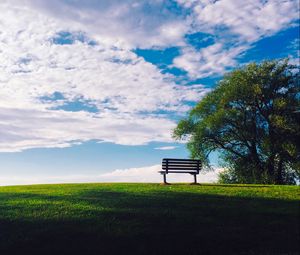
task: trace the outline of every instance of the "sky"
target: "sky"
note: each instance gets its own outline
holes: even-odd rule
[[[225,73],[254,61],[259,62],[269,59],[289,57],[291,63],[299,64],[299,2],[292,0],[154,0],[148,1],[134,0],[0,0],[0,185],[41,183],[83,182],[160,182],[162,178],[158,172],[163,157],[188,158],[189,154],[183,142],[173,140],[171,133],[178,121],[185,116],[191,108],[213,89]],[[221,169],[216,152],[210,159],[216,171],[200,174],[199,182],[214,182]],[[170,181],[192,181],[192,177],[188,175],[170,176]]]

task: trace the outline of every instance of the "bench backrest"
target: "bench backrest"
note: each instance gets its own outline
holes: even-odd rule
[[[195,173],[199,174],[199,172],[201,168],[202,165],[200,160],[184,159],[178,159],[168,158],[164,158],[162,161],[162,167],[166,172],[167,173]]]

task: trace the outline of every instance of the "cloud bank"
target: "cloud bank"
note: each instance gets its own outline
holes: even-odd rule
[[[239,63],[236,59],[260,39],[272,35],[288,27],[293,26],[298,18],[299,8],[298,1],[223,0],[219,1],[201,0],[154,1],[116,0],[109,1],[25,0],[2,0],[0,7],[0,152],[13,152],[31,148],[46,147],[64,147],[90,140],[104,141],[129,145],[145,144],[154,141],[171,142],[171,129],[176,125],[176,119],[189,110],[192,104],[198,101],[207,93],[208,89],[194,81],[198,79],[222,74]],[[165,49],[169,47],[179,47],[179,55],[171,61],[170,68],[176,67],[187,73],[187,82],[178,81],[176,75],[163,71],[135,53],[135,49]],[[200,32],[212,39],[211,43],[198,48],[186,38]]]
[[[176,124],[164,114],[170,112],[183,113],[189,108],[184,102],[199,100],[207,91],[202,85],[186,86],[178,85],[171,79],[170,75],[162,74],[158,68],[132,52],[127,44],[123,47],[115,37],[109,34],[102,37],[102,32],[92,31],[94,26],[82,17],[96,11],[89,5],[93,2],[80,2],[87,6],[70,6],[62,1],[12,1],[0,2],[0,58],[3,60],[0,65],[0,152],[11,152],[40,147],[61,147],[70,146],[75,142],[95,140],[131,145],[143,144],[153,141],[171,142],[170,132]],[[60,7],[70,9],[67,16],[57,17],[54,13]],[[81,17],[77,23],[68,15]],[[99,21],[98,14],[105,20],[97,11],[94,21]],[[107,13],[112,8],[107,5]]]
[[[154,166],[142,167],[138,168],[118,169],[114,171],[108,173],[97,175],[76,175],[54,176],[23,176],[25,177],[17,176],[0,176],[0,186],[15,185],[37,184],[56,183],[96,183],[115,182],[138,183],[162,183],[162,176],[157,172],[161,170],[161,165],[152,165]],[[213,171],[204,173],[200,173],[197,177],[198,183],[212,183],[217,182],[218,173],[224,170],[221,168],[217,168]],[[173,183],[193,183],[193,177],[188,174],[169,174],[167,177],[168,182]]]

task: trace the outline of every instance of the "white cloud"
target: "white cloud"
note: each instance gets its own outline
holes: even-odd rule
[[[264,37],[275,33],[279,31],[294,22],[299,18],[299,2],[295,0],[286,1],[278,0],[260,1],[262,0],[246,0],[242,1],[238,0],[223,0],[219,1],[207,0],[197,0],[190,4],[193,10],[193,15],[195,15],[195,25],[204,30],[210,31],[213,29],[217,29],[222,26],[228,28],[230,33],[231,32],[241,37],[240,39],[252,42],[257,40],[261,37]]]
[[[298,8],[295,1],[239,1],[229,0],[215,1],[203,0],[177,1],[186,8],[192,8],[190,17],[171,8],[168,2],[158,0],[152,1],[113,1],[19,0],[1,0],[0,5],[0,134],[0,151],[18,151],[29,148],[71,146],[74,141],[80,142],[92,139],[123,144],[144,144],[151,141],[170,141],[170,133],[176,122],[169,119],[167,114],[163,116],[160,112],[170,112],[180,115],[189,109],[188,101],[198,101],[209,90],[200,85],[184,86],[175,83],[171,75],[163,74],[158,68],[132,52],[135,47],[147,48],[177,46],[182,46],[182,55],[174,59],[174,66],[186,70],[192,79],[221,74],[238,63],[234,59],[251,46],[252,42],[264,36],[270,35],[291,24],[295,20]],[[199,31],[217,34],[215,43],[199,51],[188,45],[184,38],[185,34]],[[97,113],[62,111],[64,105],[77,102],[90,105],[97,109]],[[59,45],[54,40],[63,31],[77,36],[82,34],[87,40],[76,40],[71,44]],[[226,27],[228,35],[217,35],[220,31],[219,27]],[[63,99],[51,100],[58,91]]]
[[[154,166],[136,168],[120,169],[101,175],[101,180],[108,182],[140,182],[144,183],[146,182],[161,183],[163,178],[158,172],[161,171],[161,165],[152,165]],[[209,183],[216,182],[219,172],[224,170],[221,168],[215,168],[214,171],[204,172],[200,173],[197,177],[198,183]],[[193,177],[189,174],[167,174],[167,181],[171,183],[178,182],[193,183]]]
[[[190,77],[195,79],[217,74],[221,75],[227,70],[237,65],[237,57],[248,49],[261,38],[273,35],[281,30],[294,25],[299,18],[299,2],[295,0],[286,1],[278,0],[260,1],[262,0],[222,0],[218,1],[210,0],[191,0],[187,1],[177,0],[177,2],[183,6],[192,10],[191,18],[193,26],[193,32],[203,32],[215,35],[215,44],[202,49],[198,51],[189,47],[185,48],[182,55],[174,59],[174,66],[187,71]]]
[[[160,150],[172,150],[177,148],[179,146],[163,146],[161,147],[157,147],[153,149]]]
[[[112,182],[140,183],[162,183],[162,176],[157,172],[161,170],[161,165],[154,165],[152,166],[135,168],[123,169],[119,169],[108,173],[96,175],[77,175],[55,176],[47,176],[43,175],[39,176],[0,176],[0,186],[13,185],[37,184],[56,183],[81,183]],[[200,173],[197,177],[198,183],[212,183],[217,181],[217,177],[219,172],[223,171],[223,168],[217,168],[213,171]],[[167,174],[167,181],[171,183],[193,183],[193,177],[188,174]]]
[[[239,56],[247,47],[239,46],[225,50],[223,45],[220,43],[216,43],[212,45],[202,49],[198,51],[191,47],[186,48],[183,50],[183,54],[176,58],[175,58],[173,62],[176,67],[186,70],[192,78],[196,78],[200,77],[202,78],[215,75],[224,73],[228,68],[231,68],[237,65],[237,61],[234,59]]]
[[[54,0],[9,0],[8,3],[36,10],[46,15],[57,19],[59,22],[75,29],[85,30],[94,35],[99,39],[110,44],[116,44],[121,47],[127,47],[131,48],[140,47],[144,48],[156,46],[182,45],[185,32],[189,29],[189,24],[182,16],[174,13],[168,8],[166,2],[159,0],[150,1],[142,0],[138,1],[134,0],[127,0],[123,1],[113,0],[108,0],[96,1],[92,0],[76,1]]]
[[[172,142],[170,131],[176,126],[173,122],[167,119],[155,117],[145,117],[134,115],[125,115],[103,114],[99,113],[95,114],[84,112],[71,112],[59,111],[19,109],[7,108],[0,108],[0,152],[10,152],[19,151],[30,148],[68,147],[76,142],[92,140],[98,140],[120,144],[129,145],[136,145],[145,144],[152,141]]]
[[[53,38],[57,37],[61,31],[79,33],[67,22],[63,22],[54,15],[46,15],[28,7],[31,1],[17,1],[14,7],[9,1],[5,1],[0,4],[0,57],[2,61],[0,65],[0,151],[19,151],[24,149],[42,147],[64,147],[72,145],[74,141],[86,141],[92,139],[130,145],[143,144],[153,141],[171,141],[170,132],[176,123],[153,113],[161,110],[179,113],[185,112],[188,108],[184,101],[199,100],[207,90],[200,85],[186,87],[175,84],[168,75],[163,75],[157,67],[145,61],[128,49],[120,46],[117,41],[102,41],[87,30],[84,35],[98,43],[93,46],[84,41],[77,40],[71,44],[55,44]],[[83,104],[90,103],[100,112],[92,114],[85,112],[70,112],[54,109],[70,102],[77,103],[78,99]],[[166,23],[161,28],[169,34],[168,38],[174,37],[179,38],[184,27],[172,28]],[[57,8],[58,1],[50,2],[34,1],[38,8]],[[64,97],[60,100],[50,100],[58,92]],[[67,8],[62,2],[62,9]],[[79,15],[85,15],[81,10]]]
[[[300,59],[300,38],[296,38],[298,39],[293,40],[288,47],[289,55],[290,63],[295,65],[299,65]]]

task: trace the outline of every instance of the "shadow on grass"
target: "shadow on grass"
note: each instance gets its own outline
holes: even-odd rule
[[[5,254],[150,254],[297,254],[299,237],[299,205],[297,201],[222,196],[182,192],[154,192],[138,193],[102,190],[86,190],[75,194],[67,195],[48,195],[29,193],[0,193],[0,253]]]

